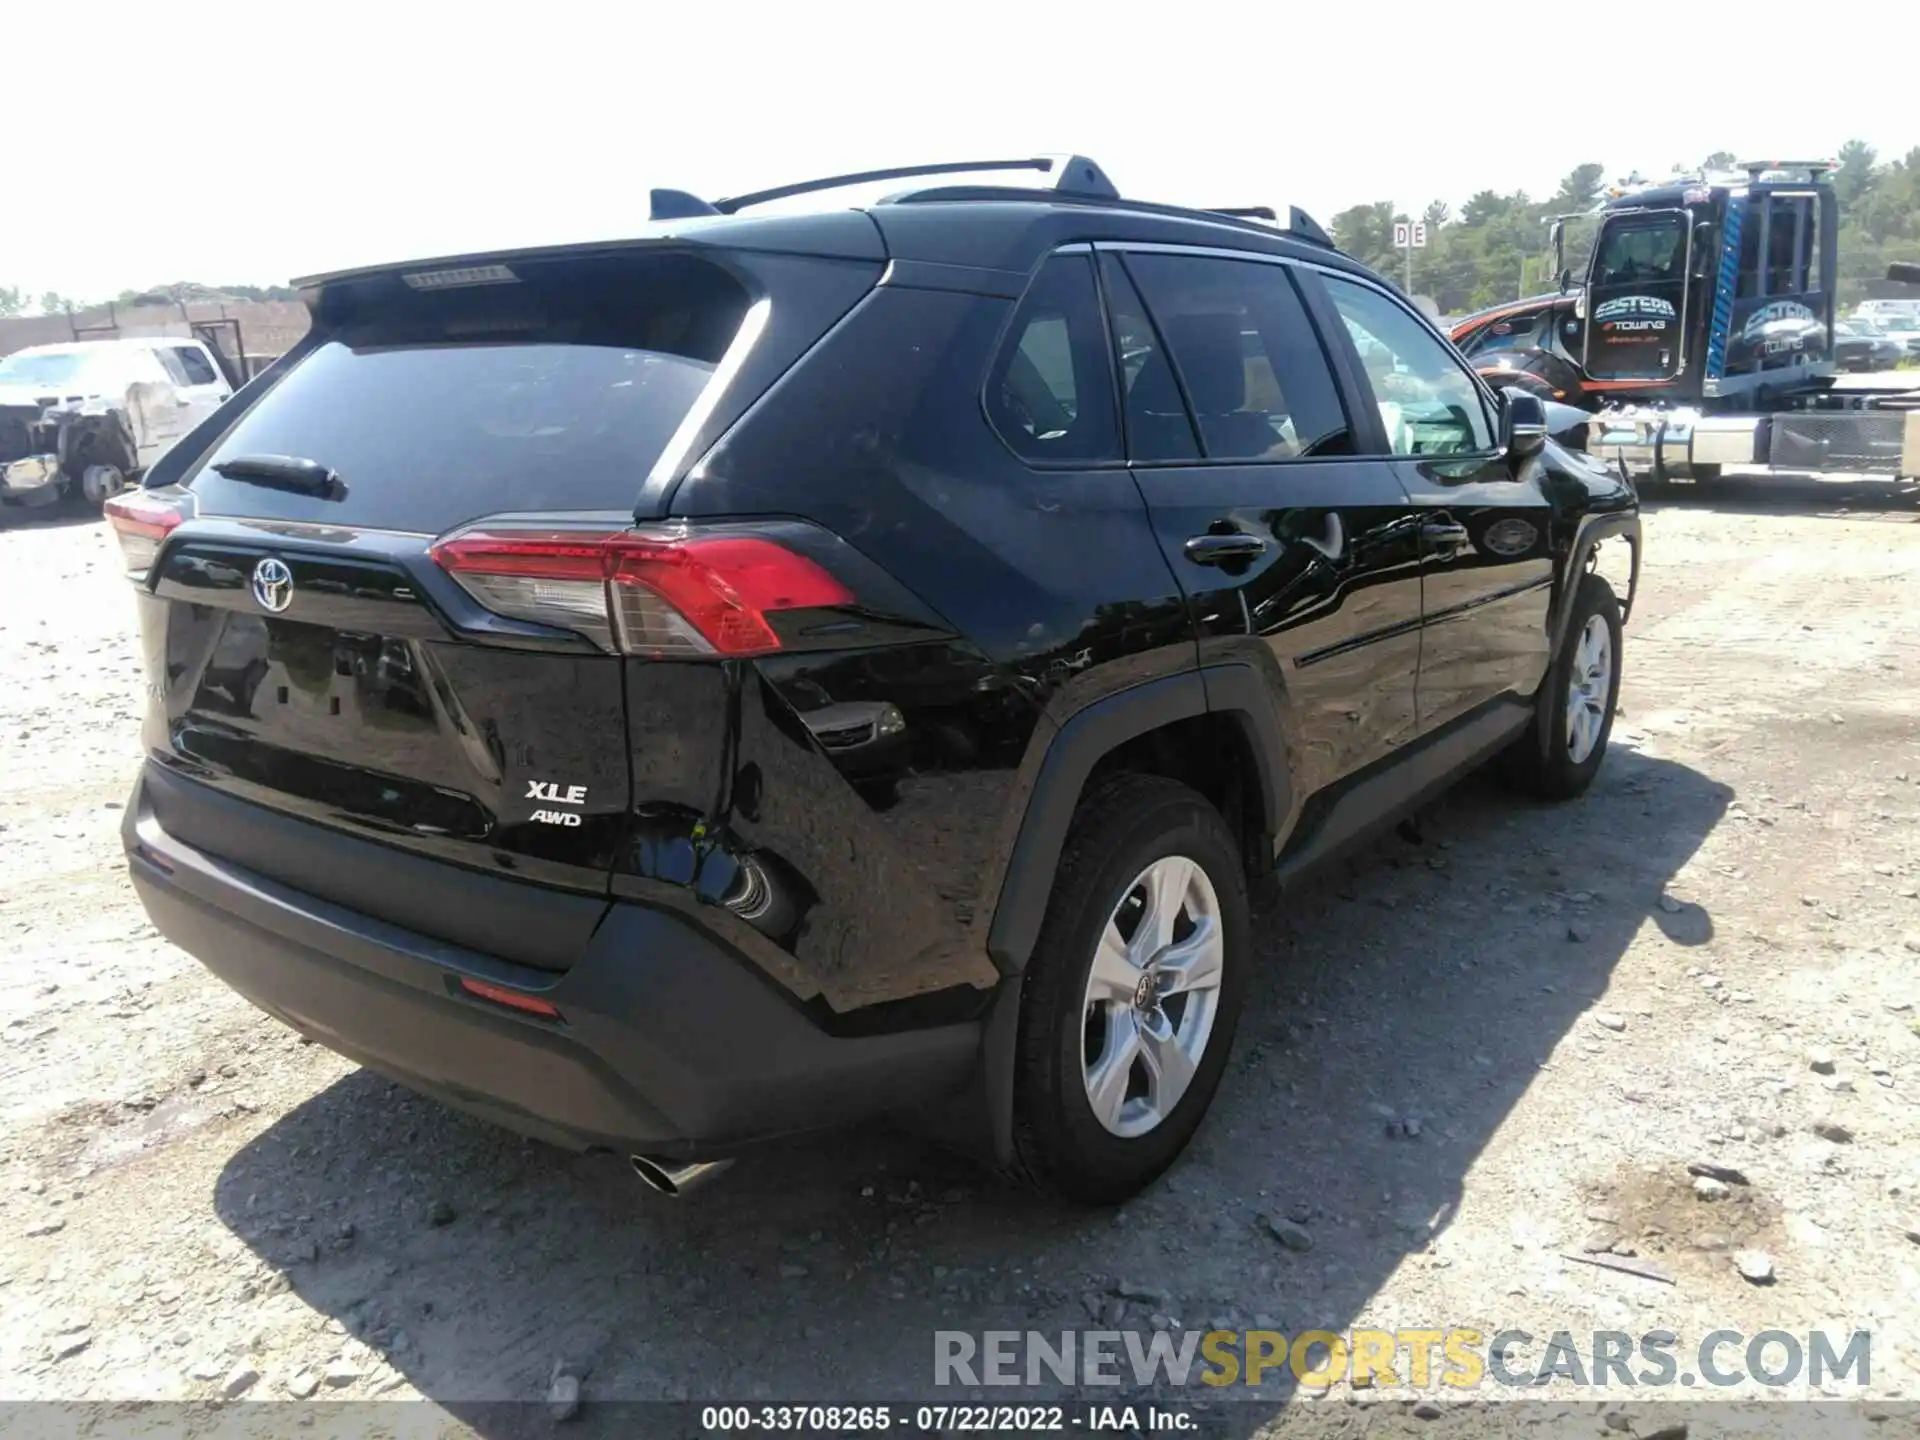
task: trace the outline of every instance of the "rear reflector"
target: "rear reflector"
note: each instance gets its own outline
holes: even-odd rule
[[[109,498],[102,508],[120,544],[129,577],[137,580],[145,577],[168,534],[189,516],[179,503],[157,498],[146,492],[136,490]]]
[[[545,1000],[515,990],[462,976],[458,983],[463,990],[479,998],[545,1018],[556,1019],[560,1018],[557,1008]]]
[[[855,597],[844,585],[811,560],[766,538],[748,535],[647,535],[635,531],[601,532],[477,530],[435,543],[432,558],[481,604],[496,613],[577,631],[624,653],[656,657],[751,656],[780,651],[783,643],[768,617],[781,611],[849,605]]]

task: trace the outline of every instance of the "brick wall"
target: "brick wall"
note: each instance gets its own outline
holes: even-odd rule
[[[274,357],[291,348],[308,331],[308,313],[303,305],[294,301],[188,302],[185,312],[193,321],[232,318],[240,322],[243,342],[249,355]],[[0,356],[29,346],[70,341],[73,337],[66,315],[0,318]],[[117,309],[112,316],[123,337],[146,335],[189,335],[189,328],[177,305]],[[84,327],[109,323],[109,310],[103,306],[74,314],[73,322]]]

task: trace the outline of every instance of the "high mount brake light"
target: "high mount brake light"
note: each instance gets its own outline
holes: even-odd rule
[[[178,505],[152,498],[138,490],[110,497],[102,508],[120,544],[129,577],[138,581],[146,575],[168,534],[189,517]]]
[[[585,633],[608,647],[630,654],[658,657],[746,657],[779,651],[783,642],[768,617],[781,611],[848,605],[855,599],[845,586],[813,561],[764,537],[739,534],[653,536],[635,532],[518,531],[480,529],[459,534],[431,546],[431,557],[483,606],[500,614]]]

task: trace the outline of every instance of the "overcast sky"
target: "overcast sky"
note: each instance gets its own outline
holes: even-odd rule
[[[1785,159],[1829,154],[1856,135],[1892,156],[1920,143],[1913,78],[1839,61],[1871,35],[1915,34],[1914,0],[1847,5],[1847,40],[1822,37],[1812,11],[1784,26],[1738,20],[1741,8],[1689,0],[1556,11],[1522,3],[1229,4],[1206,0],[1085,7],[987,0],[756,5],[384,4],[142,4],[15,8],[1,15],[0,99],[11,179],[0,202],[0,284],[89,298],[168,281],[269,283],[340,265],[622,233],[644,218],[651,184],[715,195],[826,173],[900,163],[1071,150],[1096,158],[1128,196],[1198,204],[1300,203],[1321,218],[1360,200],[1459,203],[1478,187],[1546,193],[1575,162],[1602,161],[1610,176],[1695,161],[1718,148]],[[82,57],[89,83],[77,86],[61,57]],[[1634,13],[1651,22],[1632,32],[1614,27]]]

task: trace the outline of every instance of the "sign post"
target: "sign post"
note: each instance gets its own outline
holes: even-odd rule
[[[1411,274],[1411,257],[1413,248],[1424,248],[1427,243],[1427,224],[1423,221],[1414,222],[1396,221],[1394,225],[1394,246],[1404,251],[1405,293],[1412,295]]]

